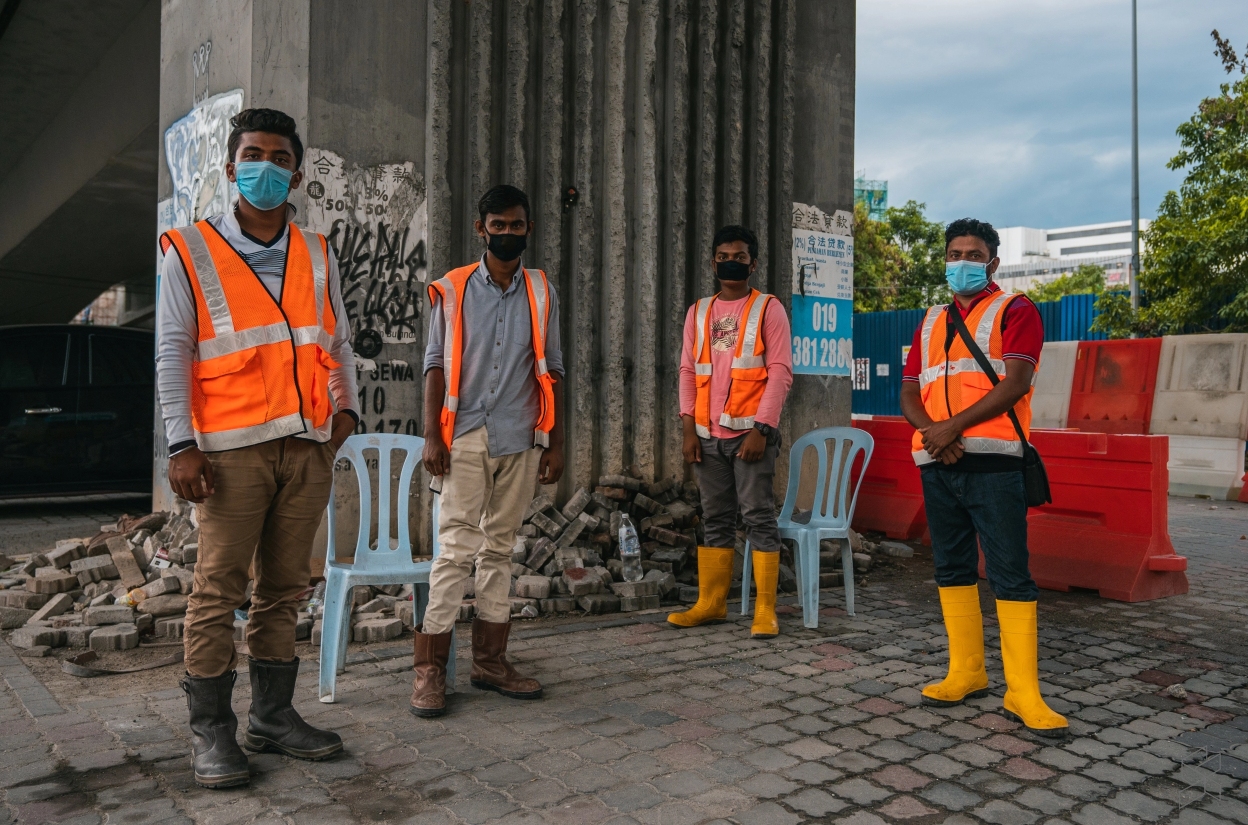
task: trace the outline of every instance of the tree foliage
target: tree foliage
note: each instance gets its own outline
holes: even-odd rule
[[[1104,290],[1104,268],[1094,264],[1082,264],[1073,272],[1065,274],[1052,281],[1035,286],[1026,293],[1035,302],[1056,301],[1067,295],[1090,294],[1101,294]]]
[[[1154,335],[1199,330],[1248,331],[1248,58],[1241,60],[1227,42],[1214,32],[1216,52],[1229,72],[1240,71],[1239,79],[1221,86],[1219,95],[1202,100],[1195,115],[1177,129],[1182,148],[1168,164],[1169,169],[1187,171],[1179,190],[1166,193],[1146,237],[1148,248],[1140,273],[1141,309],[1133,312],[1125,292],[1107,292],[1098,301],[1099,318],[1093,328],[1121,337],[1131,334]]]
[[[854,270],[854,312],[870,312],[903,309],[923,308],[950,300],[944,276],[944,227],[940,223],[928,221],[923,212],[925,205],[911,200],[901,207],[889,208],[883,221],[872,220],[863,204],[855,205],[854,234]]]

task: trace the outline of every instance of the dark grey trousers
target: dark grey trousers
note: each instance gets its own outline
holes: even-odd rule
[[[729,439],[701,438],[702,461],[694,465],[695,478],[700,490],[706,546],[731,548],[735,546],[738,515],[743,523],[752,550],[779,552],[781,544],[777,523],[773,482],[780,441],[779,433],[772,431],[761,459],[755,462],[742,461],[735,456],[748,433]]]

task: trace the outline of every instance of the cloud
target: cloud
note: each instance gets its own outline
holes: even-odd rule
[[[889,180],[891,204],[912,199],[927,202],[929,216],[943,220],[974,214],[1001,226],[1051,227],[1126,219],[1130,214],[1130,2],[1123,0],[873,0],[858,4],[856,166],[869,177]],[[1179,147],[1175,129],[1227,78],[1213,54],[1209,31],[1216,27],[1238,45],[1248,43],[1243,0],[1142,0],[1139,11],[1141,215],[1150,218],[1165,192],[1178,186],[1183,176],[1164,167]]]

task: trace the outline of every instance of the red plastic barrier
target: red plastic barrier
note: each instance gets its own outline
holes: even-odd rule
[[[1045,460],[1054,503],[1028,510],[1030,570],[1039,587],[1063,592],[1075,588],[1097,590],[1103,598],[1132,602],[1188,593],[1185,558],[1176,554],[1168,533],[1168,439],[1164,436],[1139,436],[1052,430],[1033,430],[1031,439]],[[927,526],[919,473],[910,456],[910,438],[913,430],[901,417],[876,417],[870,420],[855,420],[853,425],[873,433],[876,449],[862,484],[853,525],[858,532],[881,531],[894,538],[914,539],[923,536]],[[981,556],[980,575],[985,575]]]
[[[853,425],[870,433],[874,440],[874,451],[860,490],[852,527],[859,532],[876,531],[885,533],[890,538],[907,540],[924,537],[927,527],[920,475],[911,455],[911,441],[914,430],[901,416],[877,416],[871,419],[855,419]]]
[[[1083,341],[1078,344],[1067,425],[1082,431],[1124,434],[1146,434],[1150,423],[1162,338],[1102,341]]]

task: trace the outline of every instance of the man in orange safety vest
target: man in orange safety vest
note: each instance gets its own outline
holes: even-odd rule
[[[1038,679],[1037,588],[1028,571],[1027,534],[1027,501],[1024,484],[1024,440],[1030,431],[1032,383],[1039,364],[1044,332],[1039,312],[1025,295],[1004,293],[991,279],[999,264],[999,235],[989,223],[961,218],[946,228],[946,277],[954,301],[930,308],[916,333],[903,374],[901,409],[915,429],[911,453],[920,468],[940,598],[949,640],[950,661],[947,678],[922,690],[924,704],[947,707],[989,694],[978,583],[978,552],[983,549],[989,585],[996,595],[1005,683],[1004,712],[1039,735],[1061,737],[1067,729],[1067,720],[1049,708],[1041,696]],[[989,377],[965,339],[970,337],[995,374]]]
[[[562,367],[556,292],[542,270],[524,268],[520,259],[534,226],[525,193],[505,184],[489,190],[480,200],[475,228],[485,247],[480,261],[453,270],[430,286],[431,316],[424,362],[425,388],[424,464],[439,489],[439,554],[434,560],[429,579],[429,601],[421,624],[415,628],[413,692],[409,710],[418,717],[437,717],[445,712],[446,665],[451,651],[451,632],[460,612],[465,582],[476,562],[471,685],[513,698],[534,700],[543,694],[540,683],[517,673],[506,657],[510,623],[511,550],[536,483],[554,484],[563,470]]]
[[[322,235],[296,227],[287,195],[300,184],[303,149],[293,118],[272,109],[247,109],[232,118],[225,173],[240,195],[226,214],[168,231],[161,240],[164,257],[157,312],[157,383],[170,450],[168,477],[173,493],[195,504],[199,530],[198,555],[184,629],[186,677],[182,680],[190,714],[194,779],[205,787],[222,788],[249,782],[248,759],[235,740],[236,719],[229,702],[236,676],[235,611],[245,605],[250,571],[254,571],[246,638],[250,656],[251,704],[244,744],[249,750],[270,750],[317,761],[343,750],[340,736],[308,725],[291,706],[299,664],[294,645],[298,608],[309,581],[312,542],[329,500],[334,454],[358,423],[354,359],[335,255]]]

